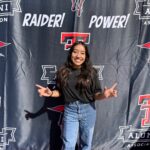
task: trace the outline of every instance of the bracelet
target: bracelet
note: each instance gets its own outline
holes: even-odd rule
[[[53,91],[51,91],[50,98],[53,94]]]

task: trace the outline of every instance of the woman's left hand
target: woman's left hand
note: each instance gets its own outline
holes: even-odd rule
[[[117,83],[116,83],[110,88],[105,87],[104,89],[104,93],[103,93],[105,97],[105,98],[116,97],[117,97],[118,93],[116,89]]]

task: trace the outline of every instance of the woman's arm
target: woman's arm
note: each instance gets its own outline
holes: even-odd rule
[[[116,89],[117,83],[116,83],[110,88],[105,87],[103,92],[101,93],[99,92],[95,94],[95,100],[100,100],[113,97],[117,97],[117,93],[118,93]]]
[[[47,87],[44,87],[40,85],[36,84],[36,86],[38,89],[39,96],[52,97],[60,97],[61,94],[60,93],[58,90],[51,90]]]

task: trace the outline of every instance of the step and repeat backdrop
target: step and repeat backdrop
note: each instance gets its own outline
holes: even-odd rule
[[[39,97],[35,84],[40,84],[44,86],[48,86],[52,89],[56,88],[55,81],[57,69],[65,62],[70,46],[76,41],[84,41],[87,45],[89,49],[93,65],[98,71],[98,75],[102,88],[111,86],[117,81],[118,97],[108,100],[96,101],[97,117],[92,146],[92,150],[135,150],[150,149],[150,0],[55,0],[0,0],[0,150],[61,150],[62,145],[61,134],[62,125],[61,124],[63,113],[64,104],[62,98],[49,98]]]

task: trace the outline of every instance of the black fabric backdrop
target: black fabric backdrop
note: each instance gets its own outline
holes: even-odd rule
[[[70,46],[77,40],[83,40],[88,46],[93,64],[98,71],[99,79],[103,88],[112,86],[117,81],[118,97],[108,100],[96,101],[97,113],[97,118],[93,140],[92,150],[135,150],[150,149],[150,60],[150,1],[148,0],[53,0],[0,0],[0,95],[0,148],[3,150],[57,150],[61,149],[62,143],[60,136],[61,134],[61,122],[63,111],[63,98],[43,98],[39,97],[35,85],[36,83],[45,86],[49,85],[51,88],[55,88],[55,74],[57,70],[65,61]],[[25,110],[30,112],[31,119],[26,120],[25,115]]]

